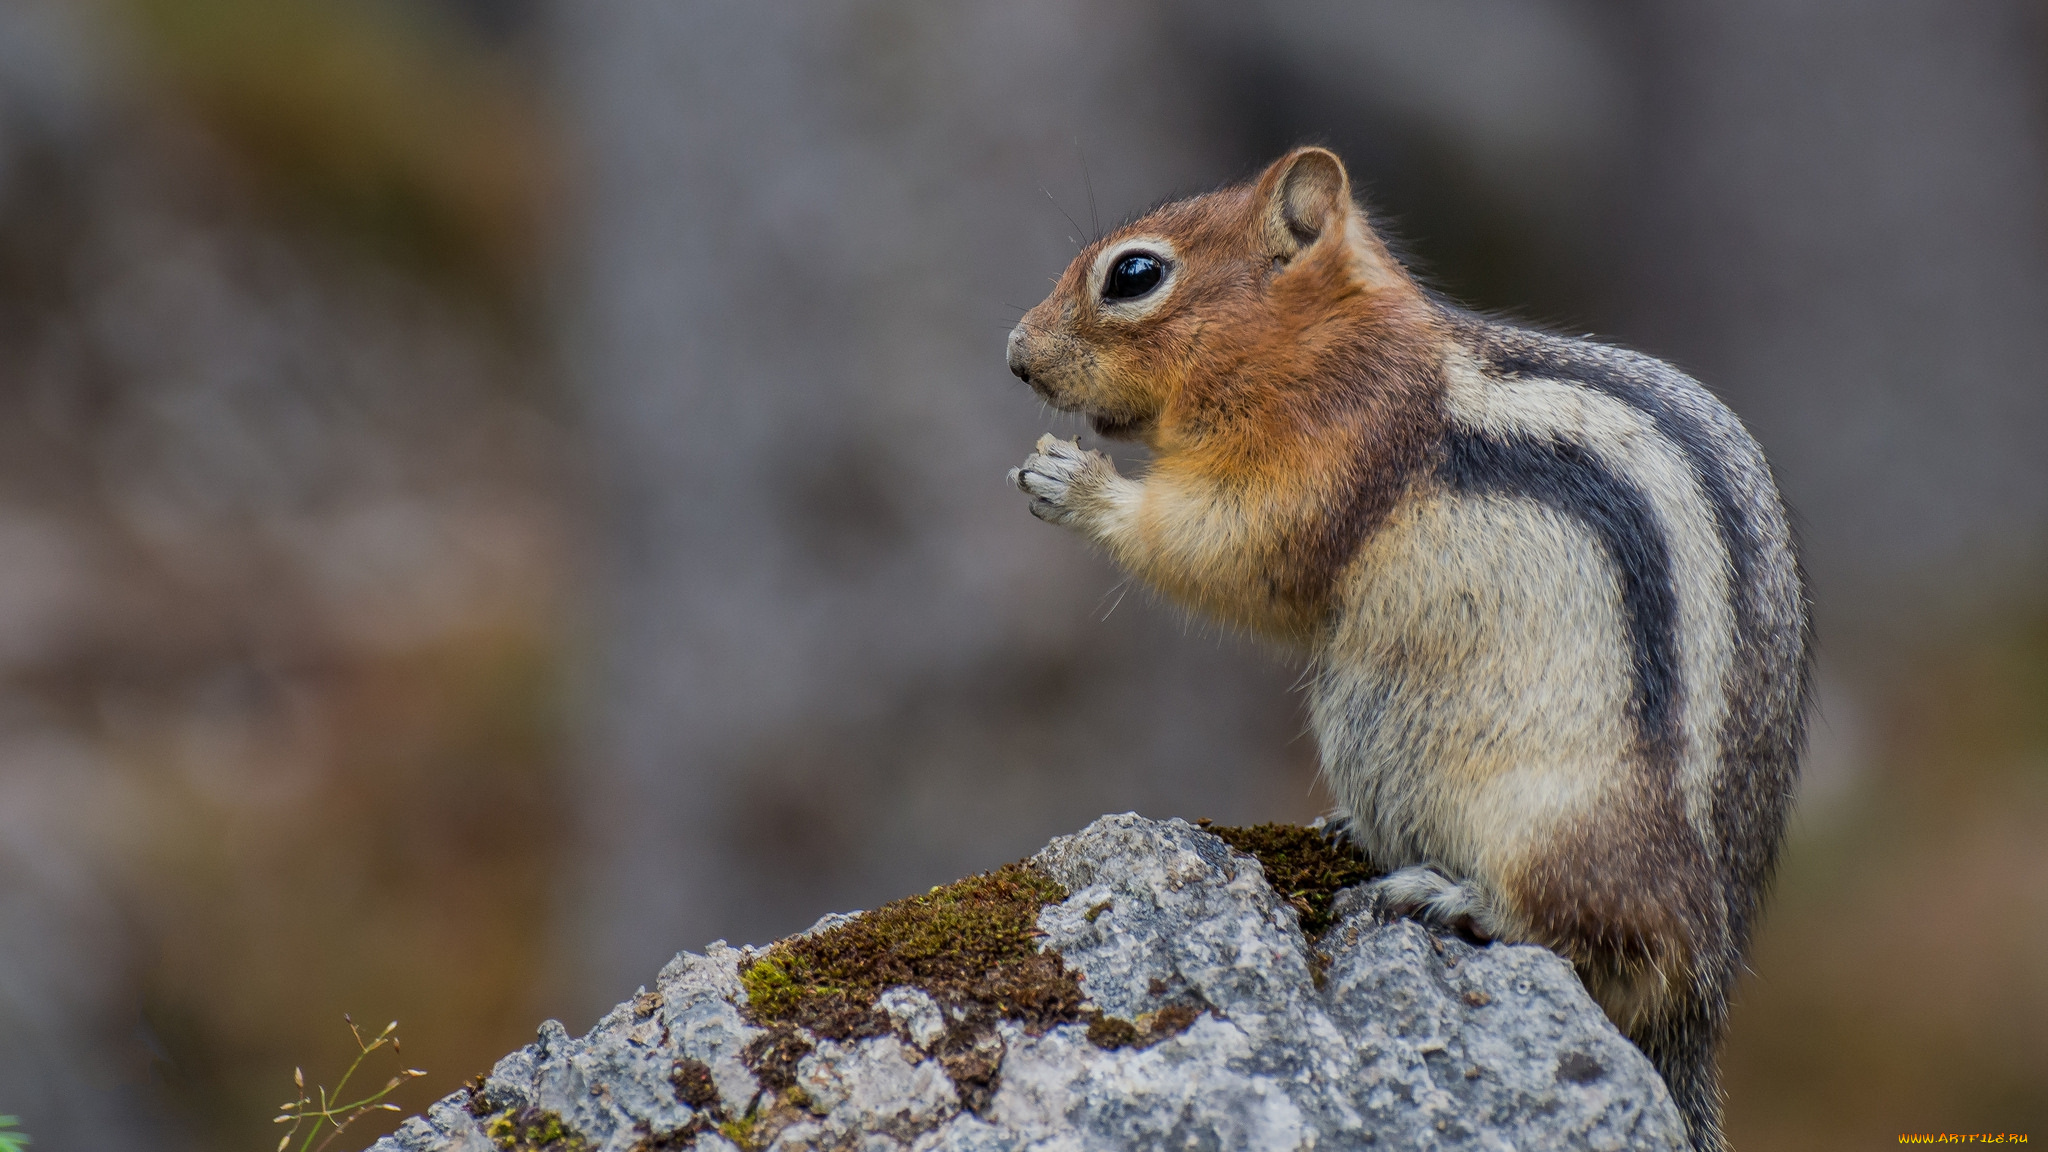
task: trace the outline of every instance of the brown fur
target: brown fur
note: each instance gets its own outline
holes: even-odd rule
[[[1348,222],[1348,184],[1326,189],[1317,226],[1333,229],[1323,242],[1303,246],[1292,230],[1267,216],[1277,172],[1269,172],[1261,185],[1225,190],[1167,206],[1083,249],[1046,300],[1028,312],[1019,324],[1031,384],[1055,406],[1089,413],[1101,431],[1141,441],[1155,452],[1154,479],[1212,493],[1244,533],[1229,542],[1260,578],[1218,582],[1219,568],[1189,555],[1185,567],[1162,562],[1139,574],[1196,608],[1279,638],[1301,641],[1322,625],[1332,607],[1331,588],[1366,533],[1390,511],[1439,436],[1436,357],[1443,328],[1423,294],[1372,238],[1367,252],[1377,276],[1363,283],[1340,229]],[[1136,236],[1170,236],[1181,256],[1184,278],[1163,309],[1136,325],[1103,313],[1086,283],[1098,254]]]
[[[1694,940],[1695,933],[1716,923],[1710,865],[1695,835],[1674,816],[1675,805],[1630,797],[1625,812],[1604,812],[1601,820],[1581,822],[1526,871],[1511,880],[1507,904],[1528,918],[1521,938],[1544,945],[1573,963],[1597,1002],[1625,1033],[1640,1034],[1655,1026],[1662,1005],[1697,979],[1696,957],[1721,955],[1723,940]]]

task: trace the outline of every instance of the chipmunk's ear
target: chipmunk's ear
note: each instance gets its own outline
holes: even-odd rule
[[[1340,159],[1328,150],[1316,147],[1298,148],[1271,165],[1258,181],[1256,197],[1260,207],[1262,227],[1273,256],[1288,260],[1332,230],[1341,233],[1353,207],[1348,176]]]

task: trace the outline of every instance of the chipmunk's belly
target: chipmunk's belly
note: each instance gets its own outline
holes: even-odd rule
[[[1326,645],[1310,706],[1327,776],[1374,862],[1390,868],[1425,863],[1499,884],[1523,874],[1571,826],[1593,816],[1627,785],[1635,742],[1628,706],[1632,685],[1620,584],[1597,539],[1583,525],[1529,499],[1435,493],[1412,498],[1370,539],[1346,574],[1341,616]]]

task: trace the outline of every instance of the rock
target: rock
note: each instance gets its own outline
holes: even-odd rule
[[[1682,1121],[1649,1062],[1614,1029],[1561,959],[1534,946],[1473,946],[1403,921],[1381,922],[1355,888],[1340,892],[1328,912],[1335,924],[1316,941],[1303,938],[1298,909],[1272,891],[1261,863],[1193,824],[1117,815],[1053,842],[1030,863],[1068,893],[1036,913],[1041,948],[1058,953],[1086,996],[1085,1013],[1051,1017],[963,1003],[913,987],[893,987],[842,1019],[843,1037],[750,1020],[742,970],[768,951],[714,945],[703,955],[684,954],[579,1040],[550,1020],[534,1043],[501,1059],[476,1097],[458,1092],[374,1146],[373,1152],[480,1152],[495,1148],[643,1152],[690,1148],[989,1150],[1414,1148],[1535,1149],[1686,1149]],[[832,917],[812,933],[838,930],[851,918]]]

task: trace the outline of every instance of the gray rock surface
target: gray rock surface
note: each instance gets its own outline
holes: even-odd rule
[[[1051,843],[1035,859],[1072,894],[1042,911],[1037,924],[1105,1015],[1140,1021],[1174,1004],[1207,1006],[1187,1029],[1143,1048],[1101,1049],[1080,1023],[1054,1026],[1038,1036],[1006,1020],[986,1042],[1000,1061],[995,1092],[970,1109],[937,1057],[925,1053],[947,1026],[943,1010],[916,988],[893,989],[882,1002],[898,1033],[849,1043],[820,1039],[797,1065],[798,1107],[762,1091],[743,1049],[763,1032],[745,1019],[739,970],[751,952],[719,945],[672,960],[649,991],[616,1008],[580,1039],[549,1020],[534,1043],[501,1059],[484,1086],[481,1121],[458,1092],[377,1144],[372,1152],[483,1152],[495,1146],[481,1125],[502,1109],[551,1111],[594,1152],[738,1148],[731,1136],[768,1149],[1063,1150],[1149,1148],[1685,1149],[1682,1123],[1656,1073],[1586,996],[1570,968],[1549,952],[1529,946],[1472,947],[1404,921],[1381,922],[1354,890],[1339,896],[1340,921],[1318,941],[1304,940],[1294,910],[1271,891],[1259,863],[1191,824],[1117,815]],[[701,1061],[719,1098],[693,1110],[672,1078],[678,1060]]]

